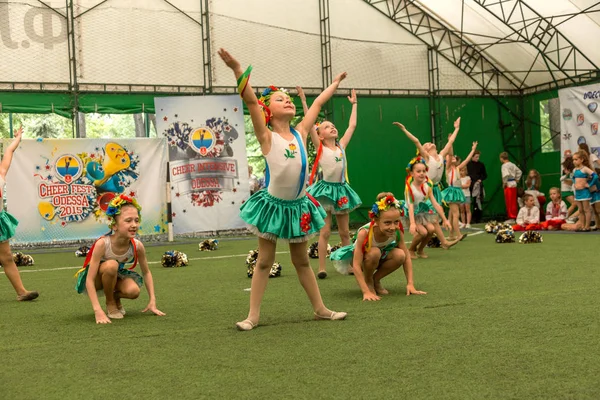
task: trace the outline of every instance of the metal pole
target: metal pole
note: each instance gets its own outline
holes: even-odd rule
[[[13,114],[11,113],[9,113],[9,137],[12,138],[14,137],[13,132]]]

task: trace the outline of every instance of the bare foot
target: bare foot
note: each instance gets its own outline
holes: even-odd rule
[[[447,251],[449,249],[458,243],[460,241],[458,240],[454,240],[452,241],[448,241],[440,246]]]
[[[382,286],[380,282],[375,282],[374,286],[375,290],[375,293],[378,295],[385,295],[389,294],[389,291]]]
[[[409,252],[411,259],[417,259],[418,257],[416,253],[414,252],[416,251],[409,250]]]
[[[426,259],[427,258],[429,257],[422,251],[418,253],[418,257]]]

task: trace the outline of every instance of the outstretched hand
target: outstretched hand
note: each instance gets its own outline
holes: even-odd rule
[[[454,121],[454,127],[455,129],[459,129],[460,127],[460,123],[461,119],[460,117],[458,118]]]
[[[298,97],[303,101],[307,100],[304,92],[301,86],[296,86],[297,94],[298,92]]]
[[[473,142],[472,146],[472,150],[475,150],[478,144],[478,142],[476,141],[474,142]]]
[[[348,96],[348,99],[353,105],[357,103],[357,98],[355,89],[353,89],[351,90],[351,94],[352,95]]]
[[[96,324],[109,324],[113,322],[107,317],[107,316],[103,310],[98,310],[100,311],[96,311],[95,314]]]
[[[380,297],[373,293],[369,291],[369,292],[363,294],[363,301],[379,301],[380,299]]]
[[[21,138],[21,136],[23,132],[23,128],[21,125],[19,128],[14,130],[13,138],[17,139]]]
[[[241,66],[240,64],[229,52],[222,48],[218,49],[218,53],[221,58],[230,69],[235,70],[242,67]]]
[[[408,296],[412,294],[417,295],[426,295],[427,293],[428,292],[420,291],[415,289],[414,285],[407,285],[406,288],[406,295]]]
[[[151,303],[150,302],[144,310],[142,310],[142,313],[144,313],[148,311],[150,311],[154,314],[158,316],[165,316],[166,314],[158,309],[157,309],[155,305]]]
[[[405,126],[401,123],[397,122],[393,122],[393,126],[394,125],[400,128],[401,130],[406,131],[406,130]]]
[[[342,82],[347,76],[347,72],[343,72],[339,74],[333,79],[333,83],[337,83],[338,84]]]

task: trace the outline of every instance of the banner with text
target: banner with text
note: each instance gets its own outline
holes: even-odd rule
[[[561,152],[564,158],[565,151],[569,150],[573,153],[577,151],[579,143],[587,143],[591,152],[600,157],[600,137],[598,134],[598,125],[600,121],[600,111],[598,111],[598,103],[600,103],[600,84],[594,84],[585,86],[567,88],[559,90],[559,98],[562,115],[561,122]]]
[[[239,208],[249,196],[249,178],[246,151],[244,118],[241,100],[237,95],[220,96],[174,97],[155,98],[157,132],[166,137],[169,150],[169,169],[171,185],[172,216],[174,233],[182,233],[236,229],[246,227],[239,215]]]
[[[42,242],[96,238],[108,231],[107,222],[103,212],[112,198],[121,193],[136,197],[142,207],[142,219],[140,235],[166,233],[166,144],[164,139],[122,139],[116,140],[94,139],[40,139],[36,140],[23,140],[15,153],[7,177],[7,210],[20,221],[14,240],[18,242]],[[9,140],[4,140],[5,147]]]

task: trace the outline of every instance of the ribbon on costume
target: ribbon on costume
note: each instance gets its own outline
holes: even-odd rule
[[[305,147],[301,137],[299,133],[295,129],[290,127],[291,131],[298,143],[301,157],[301,164],[302,162],[298,191],[296,197],[298,197],[302,191],[306,182],[306,178],[307,158]]]
[[[91,261],[91,260],[95,246],[101,239],[103,240],[105,236],[109,236],[113,233],[111,231],[102,236],[96,240],[89,250],[86,257],[82,268],[76,272],[75,277],[77,277],[87,269]],[[131,244],[133,248],[133,259],[125,262],[128,263],[133,263],[133,265],[127,269],[132,270],[136,267],[138,258],[137,247],[134,238],[131,238]]]
[[[342,154],[342,164],[341,183],[349,183],[348,173],[346,163],[346,156],[344,148],[340,145],[338,141],[336,141],[336,145],[340,150]],[[309,181],[309,185],[312,185],[314,181],[322,153],[323,149],[323,144],[321,141],[318,149],[317,154],[314,162]]]
[[[252,69],[251,65],[248,66],[248,67],[241,76],[237,79],[238,91],[240,97],[243,97],[243,93],[247,87]]]

